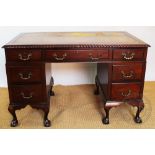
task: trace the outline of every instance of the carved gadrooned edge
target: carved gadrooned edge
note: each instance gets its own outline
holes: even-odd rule
[[[150,45],[146,44],[140,44],[128,45],[130,44],[126,45],[128,44],[124,45],[126,44],[122,45],[124,44],[116,45],[100,45],[96,44],[98,45],[94,44],[89,45],[87,44],[79,45],[75,44],[77,45],[73,44],[75,45],[71,44],[73,45],[5,45],[1,48],[51,48],[55,49],[59,48],[66,49],[72,49],[77,48],[75,49],[79,49],[83,48],[81,49],[88,48],[86,49],[93,48],[108,48],[106,47],[110,48],[109,47],[117,48],[121,48],[136,47],[150,47]]]

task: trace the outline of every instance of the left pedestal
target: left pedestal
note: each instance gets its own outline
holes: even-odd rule
[[[51,124],[50,120],[48,119],[48,115],[50,107],[50,101],[51,89],[53,85],[53,78],[51,78],[51,64],[47,64],[42,61],[41,52],[42,51],[37,50],[15,49],[5,49],[6,57],[6,69],[8,84],[9,95],[10,103],[8,109],[12,116],[13,116],[13,120],[11,122],[11,127],[14,127],[18,125],[18,120],[16,114],[16,110],[22,109],[28,105],[29,105],[33,108],[42,109],[44,112],[43,123],[45,127],[49,127]]]

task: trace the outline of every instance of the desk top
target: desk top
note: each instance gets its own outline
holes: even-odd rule
[[[34,33],[22,33],[5,45],[4,44],[3,48],[93,48],[112,47],[149,47],[149,45],[132,35],[126,32],[36,32]]]

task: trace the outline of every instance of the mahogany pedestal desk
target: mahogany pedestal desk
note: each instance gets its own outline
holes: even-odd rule
[[[50,96],[54,95],[52,89],[54,81],[51,75],[51,64],[49,63],[82,62],[97,63],[97,73],[95,81],[96,85],[95,95],[99,94],[102,96],[106,115],[103,118],[102,122],[105,124],[109,124],[109,110],[113,107],[125,102],[138,108],[134,119],[136,123],[141,123],[140,113],[144,107],[144,104],[142,99],[143,95],[144,79],[145,74],[147,50],[149,45],[126,32],[49,32],[44,32],[42,33],[25,33],[21,34],[5,45],[4,45],[6,57],[6,69],[10,102],[8,109],[14,118],[11,122],[11,126],[14,127],[18,125],[18,122],[15,111],[29,105],[34,108],[41,109],[44,111],[44,126],[49,127],[51,124],[48,116],[50,105]]]

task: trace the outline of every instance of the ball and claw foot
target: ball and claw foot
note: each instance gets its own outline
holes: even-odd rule
[[[50,127],[51,125],[51,121],[47,119],[45,120],[44,121],[44,126],[46,127]]]
[[[102,119],[102,123],[105,124],[109,124],[109,118],[105,117]]]
[[[13,119],[11,122],[10,126],[12,127],[16,127],[18,124],[18,120],[17,119]]]
[[[135,117],[134,119],[135,123],[142,123],[142,119],[139,117]]]

